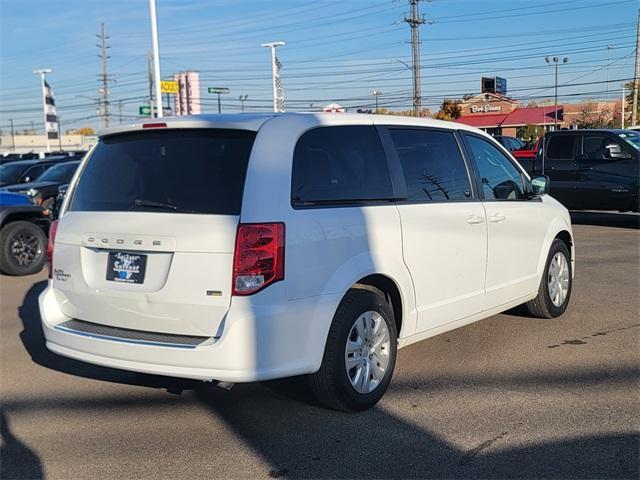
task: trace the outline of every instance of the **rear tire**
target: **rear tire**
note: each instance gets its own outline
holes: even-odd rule
[[[47,237],[41,228],[37,225],[31,222],[25,221],[15,221],[4,226],[0,231],[0,271],[5,274],[14,276],[29,275],[39,272],[44,266],[46,259],[46,251]]]
[[[326,343],[323,359],[319,371],[309,376],[310,388],[319,402],[330,409],[348,412],[361,411],[372,407],[381,399],[388,387],[394,370],[397,350],[397,334],[393,311],[382,292],[374,288],[349,290],[339,305],[332,322]],[[347,361],[351,368],[347,370]]]
[[[549,252],[544,271],[540,284],[537,297],[525,304],[530,314],[539,318],[556,318],[564,313],[569,303],[571,295],[573,278],[571,267],[571,254],[569,249],[565,243],[559,239],[554,239]]]

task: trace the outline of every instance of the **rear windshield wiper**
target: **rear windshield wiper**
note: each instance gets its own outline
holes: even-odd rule
[[[173,204],[144,199],[134,199],[134,206],[154,208],[169,210],[184,213],[198,213],[198,212],[191,210],[181,208]]]

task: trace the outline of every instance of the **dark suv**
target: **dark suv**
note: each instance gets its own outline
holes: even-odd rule
[[[547,133],[544,138],[542,147],[537,154],[532,173],[548,175],[551,179],[550,194],[570,209],[612,210],[625,211],[640,211],[639,201],[640,153],[640,132],[628,130],[568,130]]]

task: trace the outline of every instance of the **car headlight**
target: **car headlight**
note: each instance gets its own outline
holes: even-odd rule
[[[25,192],[28,196],[33,197],[37,195],[38,193],[38,191],[32,188]]]

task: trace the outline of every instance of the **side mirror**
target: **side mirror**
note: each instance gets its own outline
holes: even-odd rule
[[[541,196],[546,194],[549,192],[550,182],[550,178],[545,175],[538,175],[531,178],[531,183],[533,191],[534,196]]]
[[[23,177],[21,184],[22,183],[27,183],[31,182],[31,178],[30,176],[27,176]]]
[[[621,148],[619,144],[609,144],[605,146],[605,154],[607,158],[627,158],[627,154],[623,153]]]

